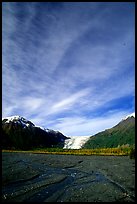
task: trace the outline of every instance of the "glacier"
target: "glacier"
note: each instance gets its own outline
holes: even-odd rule
[[[70,136],[70,138],[65,140],[65,143],[63,149],[79,149],[88,141],[91,136]]]

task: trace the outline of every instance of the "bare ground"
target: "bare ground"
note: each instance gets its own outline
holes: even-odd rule
[[[2,201],[5,202],[116,202],[114,201],[123,202],[135,202],[135,160],[131,159],[127,156],[91,156],[69,155],[57,155],[43,154],[21,153],[13,153],[4,152],[2,155]]]

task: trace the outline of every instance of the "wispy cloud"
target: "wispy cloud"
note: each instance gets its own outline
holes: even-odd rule
[[[2,2],[2,11],[2,59],[2,112],[3,116],[18,115],[22,115],[35,122],[39,125],[47,126],[48,125],[52,128],[60,128],[58,121],[63,120],[61,130],[70,133],[85,135],[90,134],[90,125],[94,120],[95,116],[103,122],[103,112],[110,113],[110,120],[105,120],[111,125],[111,113],[117,109],[122,114],[134,111],[135,71],[134,66],[134,39],[135,35],[134,30],[134,3],[109,3],[89,2],[61,3],[35,2],[24,2],[20,3],[14,2]],[[75,124],[68,127],[66,121],[67,118]],[[81,127],[83,128],[83,133],[76,131],[75,127]],[[73,127],[75,131],[69,131],[69,127]],[[127,106],[121,104],[133,104]],[[76,120],[80,121],[78,126]],[[97,132],[97,128],[92,126]],[[116,117],[113,117],[116,122]]]
[[[54,105],[53,106],[52,108],[54,112],[55,109],[55,113],[57,111],[61,111],[65,109],[69,109],[70,107],[71,106],[72,106],[77,103],[80,103],[80,99],[85,96],[88,95],[90,90],[88,89],[90,88],[82,90],[77,93],[74,94],[70,96],[65,99],[64,99],[61,101],[60,101]]]
[[[54,125],[54,128],[61,131],[62,133],[63,131],[65,135],[70,136],[90,136],[95,134],[99,132],[112,127],[122,120],[124,117],[124,116],[128,115],[129,112],[123,111],[114,111],[116,112],[111,112],[111,114],[108,114],[104,116],[91,118],[81,117],[74,117],[60,118],[60,119],[56,121],[56,125]]]

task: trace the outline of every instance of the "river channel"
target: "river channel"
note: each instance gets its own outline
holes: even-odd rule
[[[2,152],[2,201],[5,202],[116,202],[114,201],[123,202],[135,202],[135,160],[131,159],[127,156],[102,156],[70,155],[57,155],[45,154]]]

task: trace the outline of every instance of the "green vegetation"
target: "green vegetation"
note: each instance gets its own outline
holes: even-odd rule
[[[63,133],[53,131],[47,132],[39,128],[35,127],[25,127],[25,128],[21,125],[17,123],[4,123],[4,121],[2,121],[2,148],[5,149],[28,150],[39,147],[43,148],[54,147],[63,147],[64,145],[64,141],[67,137],[62,134]]]
[[[32,150],[27,151],[11,150],[3,150],[3,152],[7,152],[5,151],[12,152],[27,152],[34,153],[51,154],[57,154],[74,155],[105,155],[103,156],[107,155],[114,156],[112,155],[116,156],[121,155],[130,156],[130,155],[134,148],[133,146],[131,147],[123,146],[119,146],[121,147],[113,148],[104,148],[88,149],[70,149],[54,148],[36,148]]]
[[[114,127],[99,133],[91,137],[84,145],[81,149],[63,149],[64,144],[66,137],[61,133],[52,131],[48,132],[42,130],[42,129],[35,127],[28,127],[24,128],[20,125],[15,123],[10,123],[8,124],[2,121],[2,149],[9,151],[16,152],[27,152],[38,153],[53,154],[86,155],[127,155],[131,158],[135,158],[135,118],[131,117],[127,119],[122,121]]]
[[[115,131],[109,134],[108,131],[105,131],[96,135],[96,136],[91,137],[89,141],[88,140],[86,144],[85,144],[83,148],[110,148],[117,147],[119,145],[128,144],[130,145],[135,144],[135,140],[134,133],[135,135],[134,131],[136,130],[133,130],[133,133],[127,134],[129,133],[120,133],[119,131]]]
[[[130,146],[135,144],[135,119],[132,117],[128,119],[121,122],[117,125],[114,127],[101,132],[93,136],[84,144],[83,148],[87,149],[102,148],[115,148],[119,146],[125,145]]]

